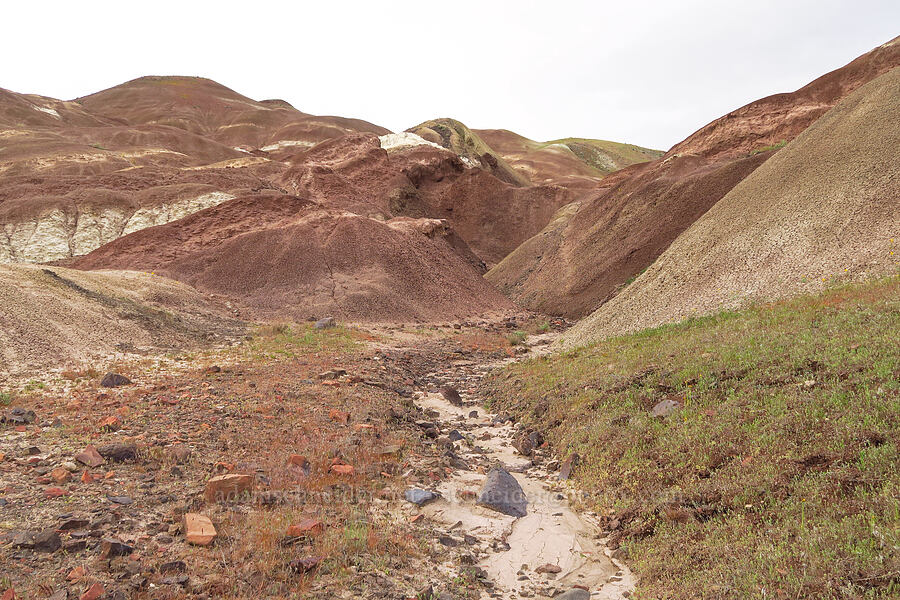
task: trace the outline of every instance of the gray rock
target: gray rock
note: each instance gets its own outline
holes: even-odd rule
[[[524,492],[516,479],[507,471],[501,468],[495,468],[488,474],[477,499],[477,503],[491,509],[513,517],[524,517],[527,513],[527,501]]]
[[[440,495],[431,491],[414,488],[406,491],[404,494],[406,500],[418,506],[422,506],[440,497]]]
[[[62,545],[61,539],[54,529],[48,529],[35,534],[33,541],[33,547],[36,551],[52,553],[59,549]]]
[[[590,600],[591,596],[590,592],[579,588],[574,588],[560,595],[555,597],[555,600]]]
[[[669,398],[658,403],[652,408],[651,412],[652,416],[659,418],[664,418],[672,414],[676,410],[681,407],[681,403],[676,400]]]
[[[440,389],[441,396],[451,404],[455,406],[462,406],[463,402],[459,393],[456,389],[446,386]]]
[[[100,446],[96,449],[103,458],[118,462],[122,462],[130,460],[136,460],[138,455],[137,447],[133,444],[119,443],[113,443]]]
[[[120,374],[110,372],[105,375],[100,384],[103,387],[110,388],[128,385],[132,383],[130,379]]]
[[[332,328],[336,326],[335,320],[331,317],[327,317],[317,321],[314,325],[314,329],[325,329]]]

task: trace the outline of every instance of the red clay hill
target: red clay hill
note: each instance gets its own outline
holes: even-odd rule
[[[520,305],[537,311],[574,317],[584,316],[603,304],[651,263],[684,231],[747,176],[777,152],[782,143],[793,139],[837,102],[867,82],[900,64],[900,44],[896,38],[793,93],[775,95],[752,103],[710,123],[655,161],[630,166],[603,179],[598,191],[561,210],[543,231],[524,243],[487,274],[487,278]]]
[[[208,79],[186,77],[145,77],[71,101],[0,91],[0,178],[0,262],[63,263],[84,269],[113,268],[156,272],[196,286],[201,291],[219,293],[259,314],[295,318],[328,315],[371,320],[441,319],[509,309],[514,306],[483,280],[482,273],[543,228],[557,210],[584,192],[561,177],[536,183],[506,163],[502,156],[459,123],[465,143],[442,145],[408,132],[398,134],[358,119],[307,115],[281,100],[256,101]],[[428,138],[444,130],[434,121]]]

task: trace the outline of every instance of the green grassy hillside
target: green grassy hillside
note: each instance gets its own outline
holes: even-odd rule
[[[620,548],[641,579],[633,598],[900,598],[900,404],[900,277],[868,284],[833,288],[825,293],[687,321],[601,342],[592,346],[511,366],[485,382],[495,410],[513,411],[524,422],[543,431],[560,457],[576,451],[582,457],[574,479],[611,532],[611,546]],[[652,409],[666,399],[679,405],[668,417],[653,417]]]

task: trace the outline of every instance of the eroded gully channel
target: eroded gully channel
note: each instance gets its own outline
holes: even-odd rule
[[[435,488],[441,497],[424,505],[420,511],[449,533],[476,538],[481,551],[477,564],[494,584],[494,591],[483,593],[482,598],[562,597],[567,599],[592,600],[627,598],[634,588],[635,578],[625,565],[611,557],[592,515],[576,513],[568,502],[568,495],[575,492],[567,483],[561,481],[549,457],[538,451],[534,459],[522,455],[514,448],[513,441],[518,431],[511,422],[500,423],[494,414],[487,412],[477,394],[477,383],[485,374],[516,359],[480,364],[469,361],[458,361],[425,377],[429,389],[415,392],[415,403],[445,432],[456,430],[464,437],[455,444],[457,455],[476,469],[458,469]],[[518,519],[480,505],[471,498],[481,490],[488,472],[495,467],[503,467],[515,477],[527,498],[527,515]],[[528,358],[544,353],[553,334],[530,337]],[[451,402],[438,390],[448,386],[458,391],[462,401]]]

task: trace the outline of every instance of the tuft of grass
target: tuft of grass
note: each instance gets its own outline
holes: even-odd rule
[[[761,153],[779,149],[783,147],[787,144],[787,140],[782,140],[777,143],[759,148],[754,150],[750,152],[750,155],[756,155]]]
[[[837,287],[823,293],[690,320],[612,339],[556,356],[540,358],[506,367],[483,384],[494,409],[517,413],[526,426],[540,428],[561,457],[577,451],[582,457],[574,479],[611,533],[610,543],[623,549],[641,579],[634,598],[897,598],[900,590],[900,356],[895,349],[900,323],[900,277],[882,281]],[[666,418],[654,417],[650,410],[663,400],[675,400],[680,406]]]
[[[523,344],[527,337],[527,333],[524,331],[518,330],[507,335],[507,342],[512,346],[517,346]]]
[[[362,336],[356,332],[340,326],[319,330],[308,324],[293,325],[283,324],[276,324],[263,326],[257,329],[249,346],[250,351],[257,356],[271,358],[283,357],[290,358],[310,352],[316,352],[321,351],[342,353],[351,352],[358,347]]]
[[[0,392],[0,406],[9,406],[12,402],[14,398],[11,392]]]

